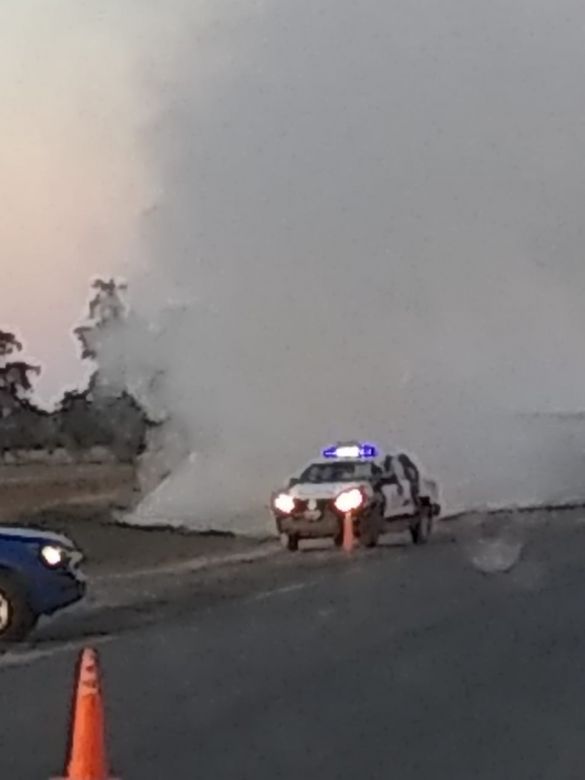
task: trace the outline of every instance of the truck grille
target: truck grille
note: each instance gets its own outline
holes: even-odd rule
[[[305,517],[311,515],[316,515],[318,512],[321,517],[325,512],[327,510],[332,508],[332,499],[296,499],[296,502],[294,514],[295,517]]]

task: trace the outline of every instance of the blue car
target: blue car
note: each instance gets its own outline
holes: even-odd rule
[[[83,556],[70,539],[59,534],[33,529],[0,527],[0,642],[17,642],[23,640],[35,626],[41,616],[50,615],[78,601],[84,596],[86,588],[85,578],[79,568]]]

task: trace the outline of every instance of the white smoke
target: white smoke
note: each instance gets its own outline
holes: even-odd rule
[[[583,442],[571,424],[515,416],[517,411],[581,409],[585,395],[585,370],[580,348],[585,327],[582,207],[585,176],[582,137],[583,93],[578,76],[585,65],[577,1],[561,0],[556,4],[510,0],[478,4],[462,0],[361,0],[291,0],[251,3],[217,0],[176,6],[175,30],[153,51],[144,77],[157,110],[143,139],[159,195],[143,221],[139,251],[141,266],[130,285],[142,316],[159,323],[159,331],[126,342],[128,361],[164,370],[156,395],[184,436],[185,452],[198,452],[138,513],[144,522],[165,517],[191,526],[250,527],[277,481],[331,440],[362,436],[414,450],[442,482],[451,505],[557,499],[582,490]],[[184,302],[169,313],[167,303],[174,295]]]

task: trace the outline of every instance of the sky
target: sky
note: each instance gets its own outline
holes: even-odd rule
[[[84,376],[70,332],[83,314],[92,275],[124,272],[139,212],[148,197],[148,172],[136,143],[139,127],[146,120],[147,108],[139,100],[137,65],[143,47],[138,30],[125,12],[114,14],[115,4],[36,0],[6,0],[0,4],[0,26],[4,33],[0,56],[0,124],[3,133],[0,148],[0,245],[2,249],[2,327],[19,331],[31,357],[45,367],[38,391],[45,402],[67,385],[77,383]]]
[[[579,358],[585,324],[583,238],[585,99],[580,77],[585,65],[585,14],[577,0],[491,0],[257,0],[172,0],[168,2],[3,0],[0,23],[10,42],[0,53],[2,144],[0,153],[1,239],[7,276],[2,296],[4,326],[15,323],[33,355],[47,364],[41,391],[47,396],[81,375],[74,347],[66,335],[81,314],[89,276],[103,272],[128,276],[136,305],[148,321],[168,323],[156,340],[139,329],[124,342],[128,364],[136,374],[156,364],[168,371],[162,399],[182,422],[192,450],[205,440],[225,464],[227,452],[239,451],[254,470],[284,467],[322,439],[346,434],[396,436],[427,452],[433,465],[453,475],[482,442],[491,462],[499,459],[509,443],[508,413],[583,408],[585,370]],[[476,462],[460,480],[471,483],[480,465]],[[184,307],[168,314],[169,300]],[[241,484],[258,486],[242,473]]]

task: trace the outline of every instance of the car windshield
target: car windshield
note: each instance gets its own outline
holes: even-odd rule
[[[315,463],[308,467],[302,474],[300,478],[300,482],[307,482],[316,484],[321,483],[349,482],[359,480],[364,480],[371,479],[372,475],[372,464],[368,462],[335,462],[331,463]]]

